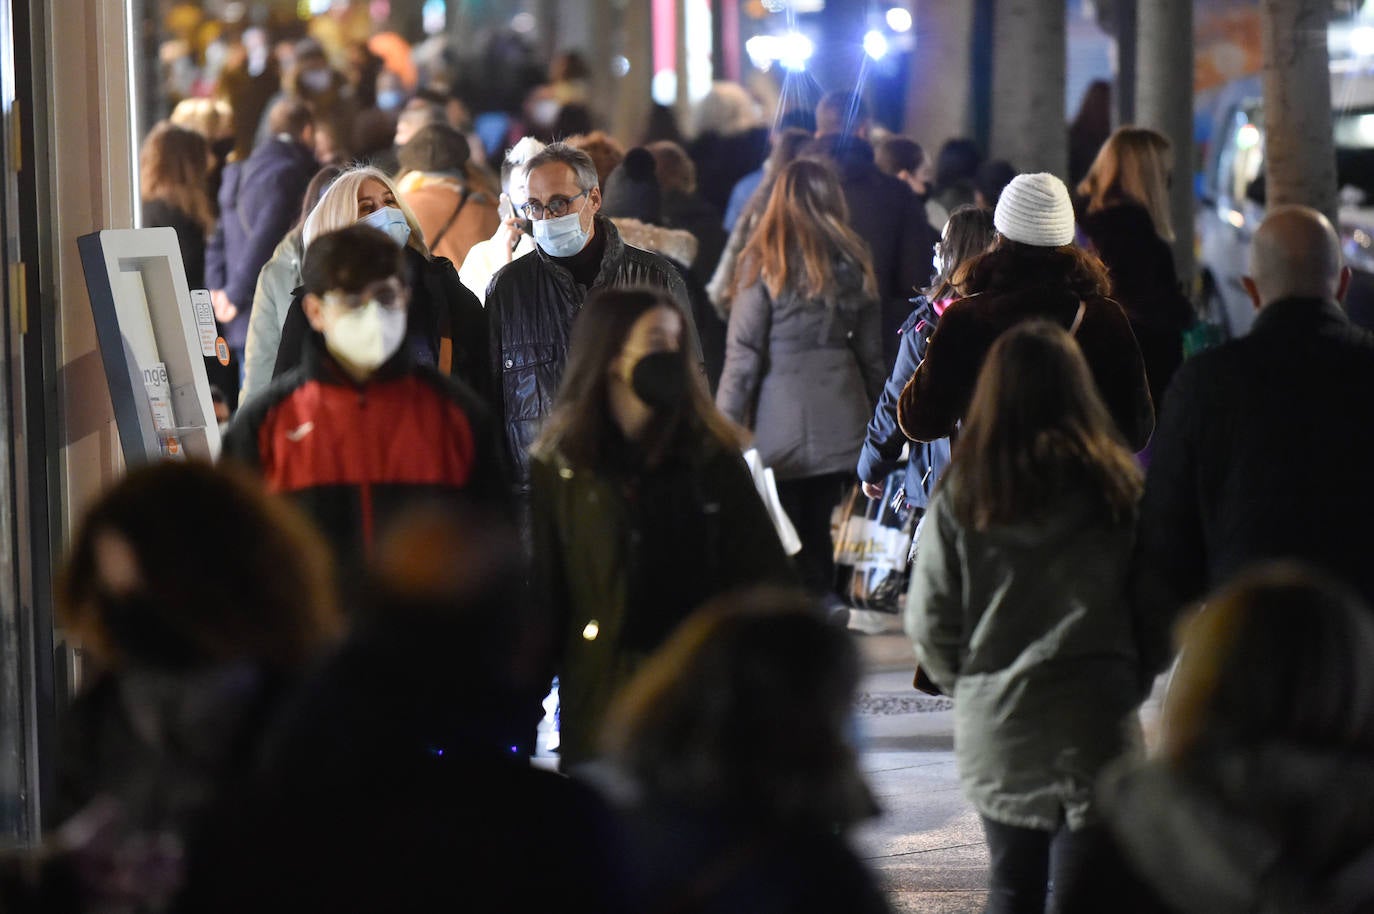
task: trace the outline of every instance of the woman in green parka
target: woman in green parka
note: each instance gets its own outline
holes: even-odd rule
[[[574,325],[567,365],[556,404],[534,449],[532,510],[535,561],[541,590],[551,612],[555,672],[560,678],[562,764],[565,768],[592,759],[603,715],[613,695],[692,610],[708,598],[745,585],[794,582],[793,572],[740,453],[741,433],[717,411],[684,349],[686,320],[674,302],[654,290],[620,289],[590,297]]]

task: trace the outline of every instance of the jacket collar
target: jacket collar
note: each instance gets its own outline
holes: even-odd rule
[[[326,348],[323,335],[317,331],[310,329],[307,336],[302,357],[302,366],[305,378],[337,386],[346,386],[361,390],[411,374],[415,367],[410,351],[411,338],[408,334],[398,351],[363,382],[359,382],[341,368]]]
[[[605,233],[605,248],[600,266],[592,288],[599,288],[608,284],[618,271],[625,256],[626,245],[612,221],[599,212],[594,215],[595,231],[599,233]],[[574,281],[571,272],[552,258],[536,243],[535,252],[544,266],[569,283]]]
[[[1262,307],[1255,320],[1252,331],[1264,334],[1276,332],[1288,333],[1296,330],[1309,331],[1322,326],[1348,324],[1349,320],[1342,307],[1333,300],[1314,298],[1291,297],[1274,301]]]

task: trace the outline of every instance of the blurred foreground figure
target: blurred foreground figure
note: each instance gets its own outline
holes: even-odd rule
[[[1162,754],[1149,762],[1124,764],[1104,778],[1101,795],[1110,822],[1128,856],[1166,904],[1157,909],[1188,914],[1352,914],[1374,910],[1374,614],[1350,591],[1305,569],[1281,564],[1238,578],[1181,627],[1180,660],[1162,711]]]
[[[1133,586],[1136,603],[1151,632],[1151,662],[1156,669],[1168,665],[1168,632],[1179,611],[1251,564],[1284,557],[1296,557],[1346,581],[1368,602],[1374,601],[1374,567],[1369,548],[1369,527],[1374,508],[1374,335],[1352,324],[1340,305],[1351,273],[1342,267],[1338,237],[1326,218],[1310,208],[1290,206],[1272,209],[1253,238],[1251,275],[1244,283],[1260,311],[1250,334],[1186,361],[1176,374],[1161,413],[1143,499]]]
[[[455,515],[427,512],[407,518],[381,543],[356,629],[285,716],[255,781],[234,808],[226,810],[203,866],[191,873],[187,910],[214,912],[393,912],[485,910],[534,914],[554,909],[585,914],[622,913],[625,881],[617,871],[624,857],[609,810],[590,791],[562,777],[530,767],[527,757],[544,690],[533,687],[546,633],[514,597],[521,554],[508,519],[481,513]]]
[[[133,912],[164,910],[182,882],[183,869],[215,808],[257,763],[271,721],[316,654],[329,645],[340,628],[327,549],[302,517],[261,490],[250,478],[197,462],[170,462],[134,470],[89,510],[61,579],[60,617],[65,629],[79,640],[89,665],[88,680],[64,718],[55,822],[67,824],[48,839],[49,867],[31,870],[21,901],[7,864],[0,878],[0,910]],[[189,538],[178,517],[214,518]]]
[[[629,684],[610,713],[605,733],[608,756],[632,782],[636,798],[630,811],[633,858],[642,880],[636,910],[693,914],[749,912],[880,914],[889,910],[871,875],[848,847],[841,833],[878,811],[860,772],[856,750],[849,742],[851,706],[860,676],[859,658],[847,634],[824,621],[807,596],[798,592],[755,590],[720,599],[695,614]]]

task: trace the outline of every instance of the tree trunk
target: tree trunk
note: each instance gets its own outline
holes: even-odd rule
[[[618,79],[617,100],[612,124],[614,133],[627,147],[638,142],[645,130],[652,93],[653,64],[651,6],[648,2],[631,2],[626,5],[622,23],[622,53],[629,62],[629,71]]]
[[[995,8],[991,156],[1006,159],[1021,172],[1049,172],[1063,178],[1067,170],[1067,130],[1065,106],[1066,56],[1066,0],[998,0]]]
[[[1193,273],[1194,202],[1192,181],[1194,156],[1192,147],[1194,71],[1192,0],[1148,0],[1139,4],[1138,19],[1136,123],[1163,133],[1172,144],[1173,172],[1170,207],[1175,238],[1174,257],[1179,276],[1190,284]]]
[[[1266,200],[1268,205],[1301,204],[1315,208],[1336,223],[1338,205],[1331,107],[1331,89],[1327,37],[1331,0],[1262,0],[1260,5],[1262,30]]]
[[[933,160],[941,144],[949,138],[968,136],[973,127],[970,121],[972,86],[972,53],[974,6],[970,3],[921,3],[916,6],[913,29],[917,43],[911,58],[905,115],[904,133],[922,143],[928,156]]]
[[[1136,122],[1136,98],[1138,82],[1138,0],[1117,0],[1116,6],[1117,10],[1113,33],[1116,43],[1117,65],[1114,105],[1117,126]]]

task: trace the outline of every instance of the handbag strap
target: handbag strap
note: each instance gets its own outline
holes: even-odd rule
[[[429,243],[431,250],[436,246],[456,220],[470,196],[470,192],[468,188],[464,187],[460,193],[459,202],[451,215]]]
[[[1086,303],[1080,299],[1075,316],[1068,330],[1071,336],[1075,336],[1084,319],[1086,310]]]

